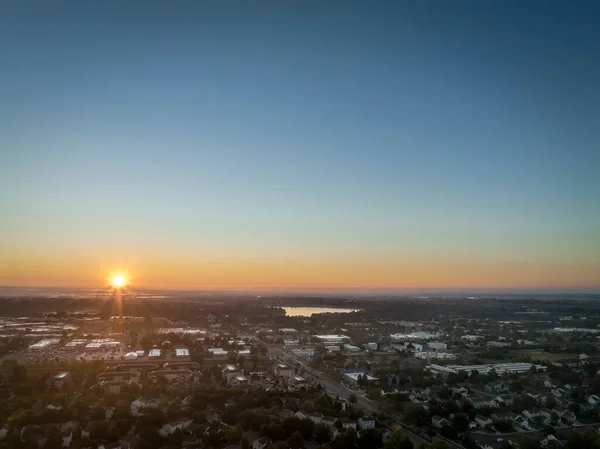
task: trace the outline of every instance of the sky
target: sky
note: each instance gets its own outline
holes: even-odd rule
[[[180,289],[305,289],[575,288],[600,289],[600,3],[589,1],[390,1],[136,2],[111,0],[100,2],[3,2],[0,11],[0,286],[103,286],[109,273],[123,270],[137,287]]]

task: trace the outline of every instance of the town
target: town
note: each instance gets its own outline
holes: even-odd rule
[[[594,298],[335,298],[152,295],[130,292],[118,306],[110,295],[5,296],[0,304],[0,345],[2,384],[0,388],[0,448],[53,449],[265,448],[358,449],[462,448],[473,449],[600,448],[600,310]]]

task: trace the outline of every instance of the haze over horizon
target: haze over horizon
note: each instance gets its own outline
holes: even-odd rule
[[[0,16],[0,211],[0,285],[101,287],[113,270],[128,271],[132,284],[149,288],[213,290],[358,289],[600,289],[600,88],[600,5],[595,2],[528,1],[392,2],[264,2],[259,6],[237,1],[234,7],[218,2],[172,4],[105,1],[2,5]]]

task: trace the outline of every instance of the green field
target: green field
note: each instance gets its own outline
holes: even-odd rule
[[[531,349],[533,350],[515,350],[511,351],[511,355],[518,357],[522,357],[527,358],[531,357],[532,360],[539,360],[543,362],[551,362],[562,359],[575,358],[579,356],[578,354],[566,353],[551,353],[541,350]]]

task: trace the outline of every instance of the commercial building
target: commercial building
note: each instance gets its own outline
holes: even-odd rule
[[[315,335],[314,338],[315,338],[323,343],[329,342],[336,343],[341,343],[345,340],[349,340],[351,339],[347,336],[339,334],[328,334],[326,335]]]
[[[509,373],[521,373],[529,371],[533,365],[538,371],[545,371],[546,367],[542,365],[536,365],[529,363],[501,363],[499,364],[471,365],[451,365],[443,366],[434,364],[429,365],[429,369],[433,372],[448,374],[451,373],[457,373],[460,371],[464,371],[470,374],[472,371],[476,371],[481,374],[485,374],[494,369],[498,374]]]
[[[161,351],[162,350],[154,348],[156,349],[151,349],[149,352],[148,357],[153,358],[157,358],[161,356]]]
[[[38,350],[42,350],[54,345],[56,345],[60,343],[60,339],[58,338],[52,338],[50,339],[43,339],[36,343],[29,346],[29,350],[33,351]]]
[[[349,352],[354,353],[359,352],[362,350],[358,347],[350,344],[344,344],[343,347],[345,352]]]
[[[185,348],[177,348],[179,349],[175,349],[176,355],[176,357],[181,358],[185,357],[189,357],[189,350]]]

